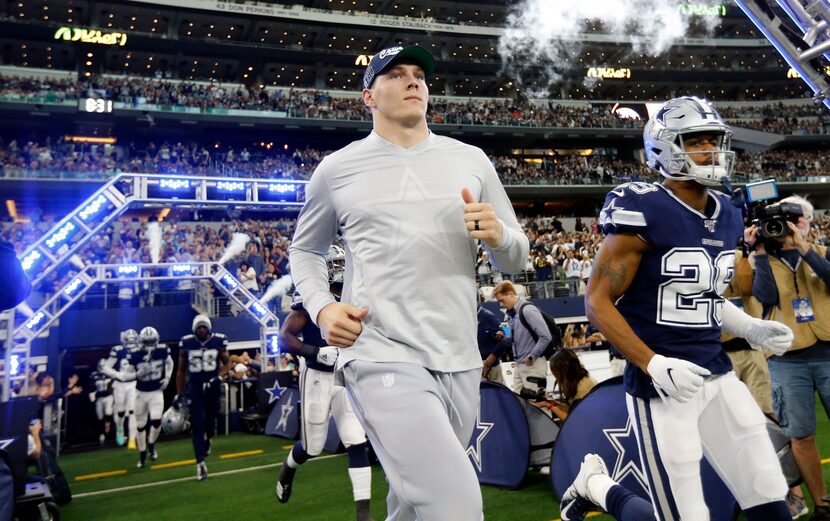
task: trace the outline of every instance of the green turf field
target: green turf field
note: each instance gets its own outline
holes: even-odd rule
[[[298,471],[291,500],[286,504],[279,504],[274,494],[274,486],[280,463],[288,452],[292,441],[258,435],[235,434],[214,438],[213,450],[207,461],[211,478],[205,482],[196,482],[194,464],[162,469],[136,469],[137,453],[114,448],[62,456],[60,461],[75,496],[70,504],[61,508],[62,519],[72,521],[219,520],[337,521],[355,519],[345,455],[324,456],[310,461]],[[488,521],[551,521],[559,518],[558,504],[551,490],[549,476],[530,474],[525,486],[519,490],[504,490],[483,486],[485,517]],[[193,458],[191,443],[188,438],[164,442],[162,437],[158,445],[159,459],[153,464],[163,464]],[[386,486],[381,469],[376,466],[373,470],[372,514],[376,521],[384,520]],[[823,412],[819,411],[819,449],[823,455],[830,456],[830,426]],[[124,474],[77,482],[76,477],[97,473],[126,470]],[[248,451],[264,452],[225,459],[220,456]],[[612,520],[610,516],[591,517],[596,521]],[[825,465],[825,478],[830,478],[830,466]]]

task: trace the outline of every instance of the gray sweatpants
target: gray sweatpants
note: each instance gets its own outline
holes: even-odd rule
[[[378,363],[355,360],[343,367],[344,381],[355,411],[369,438],[386,474],[390,487],[387,499],[388,514],[387,521],[481,521],[483,517],[481,490],[473,467],[466,453],[466,447],[472,434],[479,404],[480,369],[453,373],[436,372],[412,363]]]

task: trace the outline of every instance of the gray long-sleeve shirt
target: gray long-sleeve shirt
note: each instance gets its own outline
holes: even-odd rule
[[[463,217],[462,188],[467,187],[478,201],[490,203],[504,226],[503,239],[496,249],[487,247],[494,266],[510,274],[522,270],[530,247],[495,171],[487,156],[479,149],[449,138],[432,134],[409,149],[394,144],[373,133],[324,158],[313,175],[306,191],[306,200],[289,253],[293,279],[315,324],[320,309],[335,301],[329,290],[324,256],[334,236],[341,231],[346,251],[346,270],[342,301],[370,310],[355,345],[340,352],[339,367],[351,360],[411,362],[439,371],[464,371],[482,366],[476,343],[476,296],[475,273],[476,243],[467,232]]]
[[[552,334],[538,307],[521,297],[513,307],[510,316],[510,323],[515,362],[522,363],[529,356],[535,359],[539,358],[552,340]],[[525,306],[521,310],[526,322],[533,330],[537,337],[535,342],[530,331],[523,325],[519,315],[519,310],[525,303],[530,304]]]

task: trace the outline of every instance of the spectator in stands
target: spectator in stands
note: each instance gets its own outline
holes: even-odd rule
[[[256,272],[254,268],[245,261],[241,263],[237,273],[237,277],[241,282],[243,287],[247,289],[252,293],[256,295],[259,289]]]
[[[581,270],[580,261],[575,257],[575,253],[573,249],[568,249],[566,252],[566,257],[562,264],[568,284],[569,290],[569,296],[575,296],[579,294],[579,291],[581,279]]]

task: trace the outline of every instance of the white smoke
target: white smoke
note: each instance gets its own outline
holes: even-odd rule
[[[161,258],[162,240],[162,232],[160,224],[157,222],[148,223],[147,232],[152,262],[154,264],[159,263]]]
[[[630,46],[630,53],[657,56],[665,52],[676,40],[685,36],[693,24],[706,30],[706,34],[712,34],[719,20],[719,16],[690,16],[687,10],[681,10],[678,0],[578,0],[574,2],[563,0],[521,0],[510,9],[505,30],[499,41],[499,50],[508,76],[520,85],[536,90],[531,96],[547,97],[547,91],[574,67],[612,67],[618,64],[585,61],[586,55],[580,64],[584,37],[588,35],[609,38],[609,43],[624,41],[621,45]],[[722,0],[698,0],[697,4],[708,7],[720,5]],[[597,31],[589,30],[589,24],[601,24]]]
[[[83,270],[86,266],[86,265],[83,261],[77,254],[73,254],[69,259],[71,263],[77,267],[78,269]]]
[[[285,295],[293,285],[293,281],[291,275],[286,275],[276,280],[269,285],[266,291],[259,300],[263,305],[275,298]]]
[[[231,241],[220,258],[219,263],[224,264],[229,260],[244,251],[247,244],[250,240],[250,238],[247,234],[241,233],[234,233]]]

